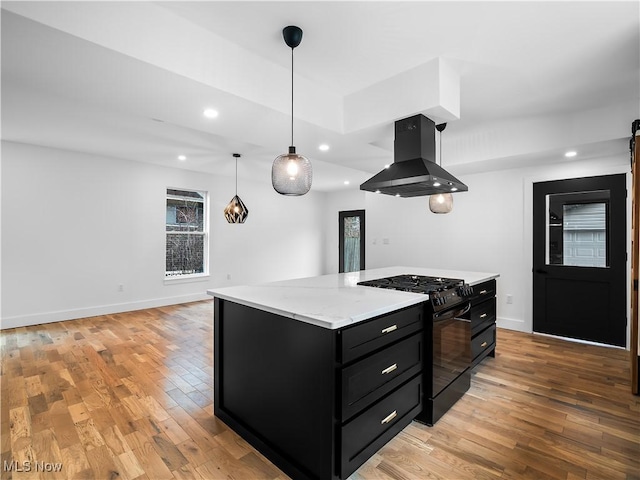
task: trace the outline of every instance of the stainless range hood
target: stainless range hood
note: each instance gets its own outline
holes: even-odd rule
[[[360,185],[361,190],[403,197],[426,196],[435,194],[468,191],[468,187],[458,179],[436,164],[435,131],[435,123],[421,114],[395,122],[394,161],[391,165]]]

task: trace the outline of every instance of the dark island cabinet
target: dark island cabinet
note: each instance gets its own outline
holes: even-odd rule
[[[214,305],[214,413],[293,479],[344,480],[407,425],[422,409],[423,387],[422,383],[424,303],[335,330],[321,327],[215,297]]]
[[[488,281],[478,284],[473,287],[474,292],[471,301],[471,310],[464,316],[471,321],[471,366],[474,367],[479,363],[487,356],[495,357],[496,339],[496,281],[493,279]]]

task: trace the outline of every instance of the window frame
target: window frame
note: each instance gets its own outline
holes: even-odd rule
[[[344,225],[345,218],[350,217],[359,217],[360,221],[360,270],[365,270],[366,266],[365,256],[366,240],[366,225],[365,221],[366,217],[364,209],[359,210],[339,211],[339,229],[339,243],[338,247],[339,251],[339,273],[345,273],[344,270]]]
[[[209,228],[210,223],[209,218],[210,196],[208,191],[195,188],[177,187],[167,186],[164,191],[164,207],[165,220],[164,227],[165,243],[164,254],[165,258],[164,279],[164,284],[181,283],[186,283],[206,280],[210,277],[209,266],[210,235]],[[171,275],[167,275],[166,258],[169,234],[198,235],[203,237],[203,272],[186,274]],[[185,231],[167,231],[167,224],[166,216],[167,208],[167,200],[176,197],[168,192],[172,190],[199,193],[203,198],[202,202],[203,208],[202,231],[191,232]]]

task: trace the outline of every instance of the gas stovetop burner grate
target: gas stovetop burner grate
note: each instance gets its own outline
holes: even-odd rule
[[[359,281],[358,285],[399,290],[404,291],[427,294],[446,290],[464,285],[464,281],[460,279],[455,279],[406,274],[360,282]]]

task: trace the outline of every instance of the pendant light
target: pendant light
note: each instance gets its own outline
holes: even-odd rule
[[[438,194],[430,195],[429,200],[429,208],[433,213],[442,214],[451,213],[453,206],[453,197],[451,193],[442,193]],[[439,149],[440,165],[441,167],[442,147],[441,135],[446,126],[446,122],[435,126],[439,134]]]
[[[239,154],[234,152],[233,157],[235,157],[236,166],[236,174],[235,178],[236,184],[236,194],[225,208],[224,211],[224,215],[228,223],[236,224],[245,222],[249,212],[245,205],[237,194],[237,160],[242,156]]]
[[[285,42],[291,49],[291,145],[287,154],[282,154],[275,159],[272,166],[272,184],[274,189],[279,193],[283,195],[298,196],[306,194],[311,189],[312,177],[312,166],[310,161],[303,156],[296,153],[296,148],[293,144],[293,51],[301,42],[303,32],[298,26],[288,26],[283,29],[283,37]]]

